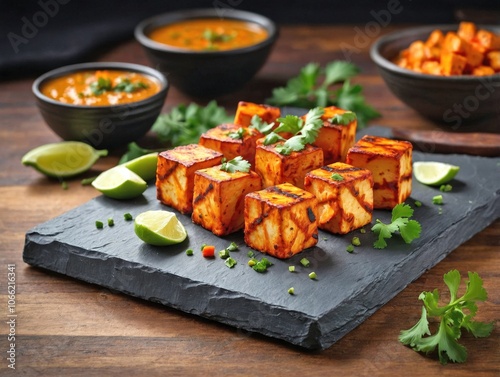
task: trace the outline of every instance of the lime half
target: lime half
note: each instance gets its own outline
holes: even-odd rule
[[[139,196],[147,189],[147,183],[139,176],[123,165],[119,165],[103,172],[92,182],[92,186],[106,196],[116,199],[131,199]]]
[[[455,165],[439,162],[413,162],[413,172],[416,179],[421,183],[428,185],[439,185],[444,184],[452,180],[456,176],[460,169],[460,167]]]
[[[134,229],[137,236],[146,243],[157,246],[163,246],[176,244],[180,243],[186,239],[187,233],[184,227],[173,212],[162,210],[154,210],[141,213],[135,218]]]
[[[156,177],[156,172],[158,156],[157,152],[147,154],[131,160],[123,164],[126,167],[138,175],[143,179],[147,181],[152,179]]]
[[[65,178],[75,176],[88,170],[99,158],[108,154],[108,150],[97,150],[88,144],[76,141],[65,141],[56,143],[46,144],[33,149],[24,155],[21,160],[23,165],[30,166],[42,173],[48,176],[58,178]]]

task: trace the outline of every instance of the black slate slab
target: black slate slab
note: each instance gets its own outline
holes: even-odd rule
[[[414,218],[422,224],[423,235],[408,246],[397,236],[390,239],[388,249],[377,250],[372,247],[375,236],[368,225],[365,235],[357,231],[345,236],[337,236],[320,231],[318,245],[286,261],[268,258],[274,263],[265,274],[257,273],[247,265],[249,248],[244,245],[242,232],[221,239],[192,223],[190,217],[178,214],[190,237],[180,245],[163,248],[146,245],[135,236],[132,221],[124,221],[123,214],[128,212],[135,216],[144,211],[154,209],[170,209],[158,203],[153,183],[141,198],[128,201],[119,201],[100,196],[58,217],[39,225],[27,232],[23,256],[26,263],[194,314],[249,331],[259,333],[311,349],[326,349],[362,322],[424,272],[435,265],[457,247],[498,218],[500,213],[500,159],[485,158],[460,155],[433,155],[414,152],[414,161],[429,160],[453,163],[462,167],[453,184],[453,192],[443,193],[445,204],[441,207],[432,204],[432,197],[441,193],[438,188],[427,187],[414,181],[412,194],[407,203],[412,205],[416,199],[424,204],[415,210]],[[220,258],[204,259],[199,250],[203,243],[214,244],[217,251],[227,247],[234,240],[241,249],[231,254],[239,263],[230,270]],[[345,251],[354,234],[360,238],[362,245],[351,254]],[[97,230],[94,221],[101,220],[105,223],[112,216],[116,226]],[[374,211],[374,220],[390,221],[390,211]],[[364,131],[373,135],[387,135],[383,128],[371,128]],[[311,267],[302,267],[298,261],[305,256],[311,261]],[[317,272],[317,281],[307,278],[310,271]],[[190,257],[185,254],[187,248],[194,248],[195,254]],[[288,265],[296,265],[296,273],[288,272]],[[288,287],[295,287],[295,296],[287,293]]]

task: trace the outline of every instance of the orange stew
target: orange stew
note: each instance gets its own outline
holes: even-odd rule
[[[243,21],[211,18],[205,19],[196,19],[188,20],[166,25],[158,28],[152,31],[149,36],[153,41],[180,48],[197,51],[216,50],[226,50],[242,48],[257,44],[263,41],[268,35],[267,31],[261,26],[257,24]]]
[[[100,70],[98,71],[83,71],[70,74],[53,79],[46,83],[41,89],[42,93],[49,98],[65,103],[77,105],[102,106],[115,105],[140,101],[153,95],[160,91],[160,83],[148,76],[133,72],[114,70]]]

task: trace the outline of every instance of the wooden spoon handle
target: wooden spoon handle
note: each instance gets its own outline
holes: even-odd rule
[[[392,132],[395,138],[409,141],[413,144],[415,149],[429,153],[460,153],[472,155],[493,157],[494,156],[500,156],[500,134],[488,133],[457,133],[442,131],[430,131],[397,129],[393,129]]]

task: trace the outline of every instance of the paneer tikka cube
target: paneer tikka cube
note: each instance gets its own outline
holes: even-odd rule
[[[281,113],[280,108],[264,104],[258,104],[250,102],[240,101],[238,104],[235,116],[233,123],[243,127],[247,127],[250,125],[252,117],[257,114],[264,122],[269,124],[275,122],[280,117]]]
[[[218,236],[223,236],[244,228],[244,198],[246,194],[262,189],[262,184],[260,176],[253,171],[245,172],[236,171],[234,173],[221,170],[221,165],[195,171],[192,221],[211,231]]]
[[[338,162],[314,170],[306,174],[304,185],[306,190],[315,195],[318,200],[318,228],[337,234],[345,234],[368,224],[372,221],[373,205],[373,181],[372,174],[369,170]]]
[[[382,137],[365,135],[350,149],[347,156],[346,163],[355,166],[367,169],[372,172],[374,184],[373,188],[374,204],[374,209],[391,209],[396,205],[403,202],[410,196],[412,188],[412,153],[413,147],[411,143],[407,141],[394,140]]]
[[[220,164],[223,157],[222,153],[218,152],[197,144],[184,145],[159,153],[157,166],[156,177],[157,199],[164,204],[178,210],[181,213],[188,214],[192,212],[192,207],[194,183],[194,175],[196,170],[213,166]]]
[[[316,198],[313,194],[287,183],[285,183],[247,194],[245,198],[245,216],[244,239],[246,244],[254,249],[281,259],[286,259],[316,244],[318,240],[317,215],[317,207],[318,203]]]

